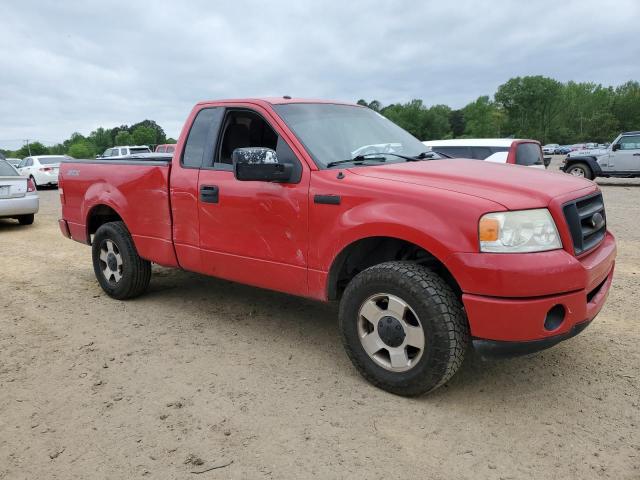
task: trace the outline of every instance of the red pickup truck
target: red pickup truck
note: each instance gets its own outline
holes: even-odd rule
[[[150,282],[152,262],[323,301],[339,301],[339,326],[346,352],[362,375],[376,386],[401,395],[419,395],[440,386],[457,371],[470,344],[484,356],[507,356],[533,352],[553,345],[582,331],[602,308],[611,285],[616,249],[614,237],[608,232],[602,194],[595,183],[566,175],[464,159],[433,159],[420,141],[372,110],[357,105],[286,98],[203,101],[194,107],[181,133],[174,156],[153,155],[126,159],[71,160],[61,165],[59,182],[62,207],[61,230],[65,236],[92,246],[94,272],[103,290],[114,299],[127,299],[142,294]]]

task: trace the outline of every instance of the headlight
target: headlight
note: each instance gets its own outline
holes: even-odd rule
[[[540,252],[562,248],[562,246],[555,223],[548,209],[534,209],[530,210],[499,212],[486,214],[480,219],[479,226],[480,249],[482,252],[505,253]]]

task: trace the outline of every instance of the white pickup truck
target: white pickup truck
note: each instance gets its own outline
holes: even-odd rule
[[[625,178],[640,177],[640,131],[622,132],[606,149],[593,151],[566,157],[560,169],[565,172],[575,176],[591,179],[598,177],[620,177]]]

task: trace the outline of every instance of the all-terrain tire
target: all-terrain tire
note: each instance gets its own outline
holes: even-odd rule
[[[591,168],[585,163],[580,162],[573,164],[567,168],[566,173],[577,176],[587,178],[585,179],[593,180],[594,177]]]
[[[133,298],[145,292],[149,284],[151,276],[151,262],[142,258],[138,254],[130,234],[123,222],[117,221],[106,223],[99,227],[94,236],[92,247],[93,264],[95,275],[101,287],[110,297],[121,300]],[[100,259],[101,251],[108,242],[112,242],[112,247],[121,260],[121,265],[117,267],[119,278],[107,279],[103,271],[107,264]]]
[[[374,385],[392,393],[405,396],[417,396],[433,390],[447,382],[462,365],[470,337],[468,323],[460,300],[451,288],[442,278],[429,268],[411,262],[393,261],[376,265],[361,272],[349,283],[341,300],[339,311],[339,324],[344,346],[349,357],[362,376]],[[357,324],[362,321],[360,313],[363,304],[382,292],[401,298],[417,316],[424,333],[424,349],[416,364],[406,371],[391,371],[381,366],[365,351]]]
[[[17,217],[17,219],[20,225],[29,225],[33,224],[34,220],[34,214],[27,214],[25,215],[21,215]]]

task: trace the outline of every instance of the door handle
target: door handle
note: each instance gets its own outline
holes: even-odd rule
[[[218,186],[212,185],[202,185],[200,188],[200,198],[201,202],[206,203],[219,203],[219,190]]]

